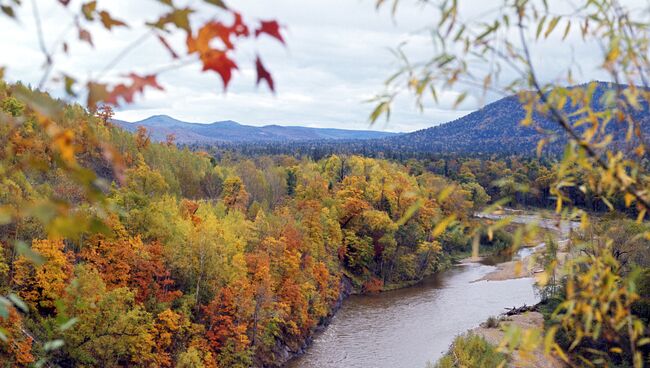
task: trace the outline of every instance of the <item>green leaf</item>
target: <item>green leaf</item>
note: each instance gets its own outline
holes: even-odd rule
[[[453,105],[453,107],[454,109],[458,107],[466,98],[467,97],[467,93],[466,91],[462,93],[456,98],[456,99]]]
[[[5,319],[9,318],[9,312],[8,308],[11,304],[11,303],[7,298],[0,296],[0,318]]]
[[[58,340],[47,341],[43,346],[43,349],[46,351],[51,351],[56,350],[64,346],[64,341],[60,339],[56,339]]]
[[[538,40],[540,36],[543,29],[544,24],[546,19],[546,16],[545,16],[541,18],[538,24],[536,32],[536,37]]]
[[[60,325],[59,328],[60,331],[65,331],[72,327],[73,326],[78,322],[78,318],[75,317],[68,320]]]
[[[18,254],[23,256],[33,263],[37,265],[41,265],[45,263],[45,258],[39,254],[33,251],[25,242],[21,241],[16,241],[15,248]]]
[[[3,6],[0,6],[0,10],[6,15],[11,18],[14,18],[15,20],[15,13],[13,8],[9,6],[5,5],[1,5]]]
[[[561,18],[562,17],[557,16],[553,18],[549,24],[547,29],[544,35],[545,38],[549,38],[548,37],[553,30],[554,30],[558,23]]]
[[[562,40],[565,40],[567,37],[570,31],[572,23],[570,22],[572,21],[567,21],[567,24],[563,35]]]
[[[223,9],[229,9],[223,0],[203,0],[207,3],[214,5]]]
[[[15,306],[25,313],[27,313],[29,310],[27,306],[17,295],[12,293],[8,297],[8,298],[12,303]]]
[[[384,101],[380,103],[379,103],[375,109],[373,111],[370,116],[370,120],[371,124],[374,124],[381,116],[385,114],[386,116],[386,120],[388,121],[390,117],[390,101]]]
[[[68,95],[72,97],[76,97],[76,94],[73,89],[74,85],[77,81],[75,79],[67,75],[64,75],[64,82],[65,90]]]

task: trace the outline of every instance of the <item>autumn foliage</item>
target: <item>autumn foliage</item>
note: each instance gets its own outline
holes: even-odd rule
[[[382,290],[382,286],[418,280],[447,265],[449,258],[440,247],[425,247],[417,244],[435,244],[433,229],[447,207],[465,213],[456,224],[461,233],[471,208],[470,193],[458,187],[459,195],[440,199],[439,194],[451,183],[431,173],[411,175],[407,166],[358,156],[333,156],[317,161],[272,156],[218,161],[203,152],[195,153],[172,144],[152,142],[144,129],[133,135],[105,122],[104,115],[94,116],[78,106],[64,106],[58,125],[72,140],[53,147],[31,107],[6,103],[5,111],[14,111],[20,123],[3,125],[1,163],[17,168],[0,182],[2,199],[0,234],[3,250],[0,259],[0,286],[3,292],[14,291],[27,304],[25,312],[13,308],[7,317],[0,316],[9,344],[0,351],[1,359],[20,365],[45,356],[61,365],[109,366],[191,366],[220,367],[277,366],[292,352],[300,350],[319,324],[327,320],[350,287],[357,292]],[[1,84],[0,101],[11,99],[13,94],[28,93],[26,87]],[[105,148],[107,143],[121,153],[122,167],[117,170]],[[51,353],[44,353],[45,341],[62,341]],[[70,171],[93,183],[89,187],[70,178]],[[277,29],[266,23],[267,30],[257,33],[277,37]],[[27,245],[26,249],[12,247],[15,239]],[[41,162],[43,167],[22,166],[26,162]],[[226,31],[214,25],[211,35]],[[48,201],[54,193],[59,202]]]

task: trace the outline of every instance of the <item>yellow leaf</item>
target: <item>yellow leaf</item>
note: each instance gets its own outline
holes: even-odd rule
[[[56,148],[59,152],[62,159],[68,163],[74,162],[74,157],[75,149],[73,144],[74,138],[74,134],[71,130],[67,129],[57,135],[54,139],[53,143]]]
[[[542,150],[544,146],[546,143],[546,139],[541,139],[538,141],[537,148],[536,152],[538,157],[540,157],[542,153]]]
[[[536,275],[537,281],[537,282],[540,286],[544,286],[547,285],[549,278],[549,276],[547,272],[542,272]]]
[[[457,215],[453,214],[452,215],[445,218],[438,222],[432,231],[433,237],[436,237],[442,234],[451,223],[456,220],[456,216]]]
[[[454,187],[452,186],[447,186],[439,193],[438,197],[438,201],[440,202],[444,202],[454,190]]]

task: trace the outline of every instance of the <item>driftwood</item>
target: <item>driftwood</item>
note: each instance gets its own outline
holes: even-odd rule
[[[521,307],[505,308],[506,312],[501,313],[501,315],[506,316],[512,316],[522,314],[526,312],[537,311],[537,305],[529,306],[525,304]]]

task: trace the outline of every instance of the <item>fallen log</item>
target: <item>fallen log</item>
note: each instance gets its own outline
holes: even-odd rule
[[[501,315],[506,316],[512,316],[522,314],[526,312],[537,311],[537,305],[529,306],[528,307],[525,303],[523,306],[519,307],[505,308],[506,312],[501,313]]]

